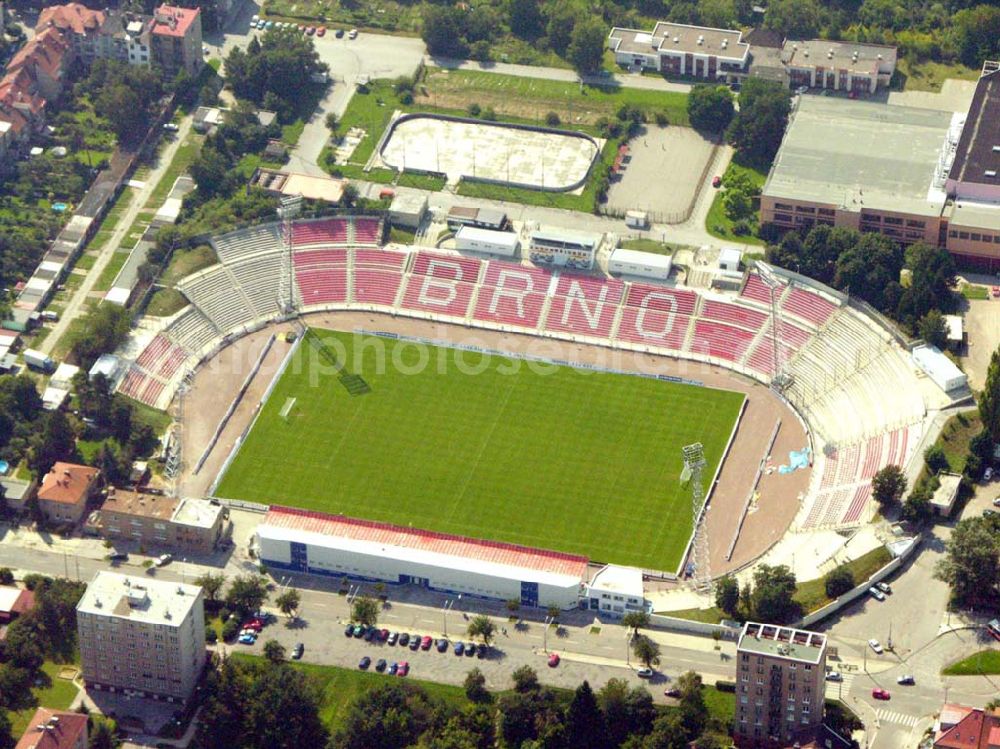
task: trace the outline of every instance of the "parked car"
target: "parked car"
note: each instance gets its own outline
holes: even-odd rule
[[[353,637],[355,629],[355,625],[349,623],[345,628],[344,633],[346,637]]]
[[[399,639],[399,634],[393,631],[389,635],[386,641],[388,645],[392,646],[396,645]]]
[[[383,629],[379,631],[378,636],[379,641],[385,641],[389,638],[390,633],[388,629],[383,628]]]
[[[457,656],[462,656],[464,652],[465,646],[463,642],[459,641],[454,644],[454,654]]]
[[[405,646],[409,643],[410,639],[410,635],[404,632],[399,635],[398,643],[401,647]]]
[[[324,36],[326,32],[326,28],[321,26],[316,29],[316,34],[319,38]]]
[[[471,642],[467,642],[465,646],[465,655],[468,657],[472,657],[476,654],[477,648],[476,644]]]
[[[342,38],[344,35],[344,30],[339,28],[335,30],[335,36],[338,38]]]
[[[912,675],[906,674],[908,675],[902,675],[897,678],[897,684],[904,685],[915,685],[915,677]]]
[[[172,122],[168,122],[163,125],[163,130],[169,132],[178,132],[180,128],[177,124]]]
[[[840,672],[836,671],[831,671],[826,674],[826,680],[833,682],[843,682],[843,676]]]
[[[420,645],[420,649],[425,651],[430,649],[432,643],[432,639],[429,635],[425,635],[422,639]]]
[[[447,651],[449,643],[447,639],[443,638],[437,639],[436,645],[437,651],[443,653]]]
[[[890,700],[890,695],[889,691],[882,688],[872,688],[872,698],[879,700]]]
[[[258,633],[262,630],[262,626],[260,622],[252,620],[243,623],[242,628],[246,630],[251,631]]]
[[[405,677],[409,672],[409,663],[406,661],[401,661],[399,665],[397,675],[401,677]]]
[[[354,626],[353,636],[359,639],[364,637],[367,628],[363,625],[358,624]]]
[[[358,668],[362,670],[366,670],[370,666],[371,662],[371,658],[367,656],[363,656],[359,661]]]
[[[256,639],[256,635],[247,633],[249,634],[241,634],[238,638],[238,643],[246,645],[251,645],[255,643]]]
[[[886,594],[891,594],[892,590],[890,584],[883,582],[878,582],[875,587],[876,587],[881,591]]]
[[[988,466],[985,470],[983,475],[984,481],[991,481],[993,477],[993,468]]]
[[[358,35],[358,31],[355,29],[351,29],[348,33],[348,38],[351,39],[356,39]]]
[[[364,635],[364,640],[370,643],[378,637],[379,633],[377,629],[373,627],[368,628]]]
[[[871,638],[868,642],[869,647],[877,654],[883,654],[884,650],[880,643],[877,639]]]
[[[876,587],[873,586],[868,589],[868,593],[874,598],[879,601],[883,601],[887,598],[884,593]]]
[[[419,649],[421,644],[421,637],[417,634],[410,635],[409,648],[411,651],[415,651]]]
[[[717,188],[721,187],[722,181],[721,177],[717,175],[713,178],[712,182],[712,186],[713,188]]]
[[[109,554],[108,559],[114,562],[119,562],[128,561],[129,557],[128,553],[122,552],[116,552]]]
[[[375,670],[380,673],[384,671],[387,667],[387,663],[385,659],[379,659],[375,665]]]
[[[387,669],[387,673],[390,675],[396,675],[400,665],[396,662],[392,662]]]
[[[1000,508],[1000,497],[998,497],[994,499],[992,503],[994,507],[996,507]]]
[[[476,659],[482,659],[486,656],[487,652],[487,645],[481,645],[477,648],[476,655]]]
[[[553,668],[558,666],[560,661],[560,656],[556,653],[552,653],[549,657],[547,662],[549,667]]]
[[[675,698],[679,698],[681,694],[680,688],[675,687],[664,690],[664,695],[668,697]]]
[[[637,671],[637,677],[647,679],[653,677],[654,673],[653,669],[649,668],[642,668]]]
[[[292,658],[296,660],[300,660],[303,656],[304,652],[304,644],[300,642],[294,646],[292,653]]]
[[[309,26],[308,28],[307,26],[305,33],[310,36],[314,35],[315,33],[315,27]]]
[[[802,95],[808,92],[808,86],[801,86],[796,89],[796,94]]]

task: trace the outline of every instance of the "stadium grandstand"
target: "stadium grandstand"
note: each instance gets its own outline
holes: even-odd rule
[[[808,426],[813,456],[812,482],[795,523],[801,529],[856,526],[872,518],[871,476],[887,464],[905,464],[920,446],[926,414],[926,377],[913,366],[907,351],[884,323],[849,302],[843,294],[793,273],[769,268],[767,284],[758,270],[747,271],[737,294],[644,281],[624,281],[597,273],[581,274],[514,261],[474,258],[443,250],[381,248],[384,229],[379,219],[340,217],[294,222],[287,237],[278,223],[233,232],[213,239],[220,262],[184,278],[177,286],[190,303],[168,320],[146,318],[120,354],[129,365],[118,389],[144,404],[165,409],[185,376],[232,339],[297,314],[322,311],[363,310],[672,356],[716,365],[778,388]],[[290,285],[291,308],[283,308],[278,298],[284,284]]]

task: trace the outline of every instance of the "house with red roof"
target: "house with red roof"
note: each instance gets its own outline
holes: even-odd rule
[[[164,69],[165,75],[172,76],[182,70],[193,76],[199,72],[203,64],[201,12],[199,8],[183,8],[163,4],[156,8],[153,19],[152,36],[153,62]]]
[[[51,710],[41,706],[31,718],[27,728],[16,745],[16,749],[86,749],[88,743],[87,716],[79,713]]]
[[[39,508],[43,515],[53,522],[68,523],[78,523],[83,518],[89,501],[97,489],[99,473],[97,469],[87,466],[61,462],[57,462],[45,476],[37,494]]]
[[[945,704],[939,718],[939,729],[935,736],[934,749],[1000,749],[1000,708],[986,710],[953,704]]]

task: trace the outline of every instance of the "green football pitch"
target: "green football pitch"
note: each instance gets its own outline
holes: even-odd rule
[[[307,336],[275,388],[215,493],[220,497],[286,505],[431,530],[586,555],[593,560],[671,571],[678,567],[692,529],[689,488],[681,484],[681,446],[701,441],[707,461],[706,482],[713,476],[745,396],[738,393],[645,378],[547,365],[376,337],[314,330]]]

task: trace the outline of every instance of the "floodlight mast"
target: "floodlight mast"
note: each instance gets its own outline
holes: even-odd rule
[[[756,260],[755,267],[759,276],[769,291],[769,297],[771,321],[773,374],[772,381],[772,387],[780,392],[790,384],[790,376],[786,370],[783,354],[784,348],[782,344],[781,323],[781,318],[778,312],[779,297],[781,293],[782,283],[775,273],[773,267],[766,263]]]
[[[282,268],[279,277],[278,306],[286,314],[290,315],[295,308],[294,298],[292,238],[292,221],[301,214],[303,199],[301,195],[295,196],[285,196],[281,198],[276,212],[282,222],[283,256]]]
[[[709,564],[709,547],[704,508],[705,499],[702,481],[702,473],[706,463],[702,443],[695,443],[682,448],[684,471],[682,475],[688,477],[691,485],[692,515],[695,524],[689,559],[689,567],[694,585],[697,590],[706,591],[711,590],[711,578]]]

